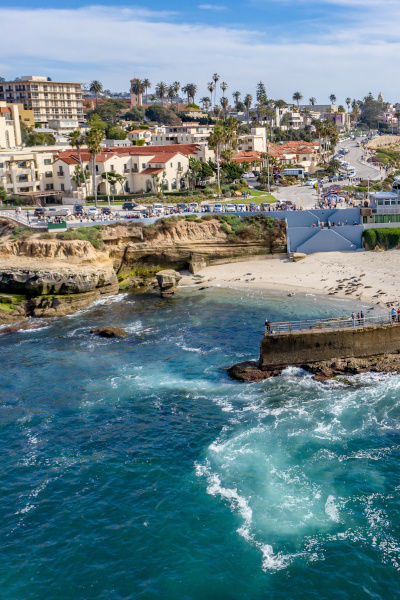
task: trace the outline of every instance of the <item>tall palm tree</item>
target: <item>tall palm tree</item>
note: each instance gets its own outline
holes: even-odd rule
[[[299,107],[299,103],[303,98],[302,94],[299,92],[295,92],[292,97],[293,101],[297,102],[297,106]]]
[[[309,97],[309,104],[313,106],[316,104],[316,99],[315,97],[311,97],[310,99]]]
[[[249,112],[252,104],[253,98],[251,94],[247,94],[244,99],[244,103],[246,107],[247,111],[247,124],[249,124]]]
[[[214,108],[214,113],[217,118],[219,118],[221,114],[221,108],[217,105],[215,105]]]
[[[212,81],[208,83],[207,86],[208,91],[210,92],[211,102],[212,104],[213,94],[213,93],[215,89],[215,85],[213,81]]]
[[[228,87],[228,84],[226,82],[222,82],[220,86],[220,88],[221,88],[223,92],[223,96],[225,96],[225,93]]]
[[[187,104],[189,107],[190,101],[190,84],[188,84],[183,87],[182,86],[182,90],[187,96]]]
[[[214,82],[215,93],[215,97],[214,99],[216,105],[216,90],[217,84],[220,78],[220,75],[218,73],[214,73],[214,75],[212,77],[213,82]]]
[[[66,135],[68,139],[70,145],[77,149],[78,158],[80,166],[81,172],[83,176],[84,183],[86,194],[87,196],[87,184],[85,171],[86,171],[83,167],[81,155],[80,151],[80,147],[84,144],[84,139],[82,134],[79,130],[75,130]]]
[[[287,107],[287,103],[284,100],[280,99],[273,102],[275,109],[277,109],[279,110],[284,108]],[[281,128],[281,124],[280,113],[278,113],[279,119],[279,128]]]
[[[103,90],[103,86],[100,81],[96,80],[93,80],[90,85],[89,90],[90,92],[95,93],[95,97],[96,109],[98,105],[98,96]]]
[[[329,97],[329,99],[331,103],[331,104],[335,104],[336,102],[336,98],[335,94],[331,94]]]
[[[192,83],[188,84],[189,93],[189,97],[191,98],[193,105],[195,102],[195,96],[197,92],[198,88],[196,84]]]
[[[175,95],[174,85],[169,85],[167,91],[167,97],[170,101],[170,105],[172,106],[172,101]]]
[[[223,96],[220,100],[221,108],[222,106],[223,115],[226,120],[227,117],[227,110],[229,105],[229,101],[227,97]]]
[[[148,102],[148,90],[150,89],[151,85],[151,83],[149,79],[147,78],[143,80],[142,83],[146,96],[146,106]]]
[[[179,104],[179,91],[181,87],[181,86],[180,82],[176,81],[172,83],[176,97],[177,107]]]
[[[163,107],[164,105],[164,98],[167,91],[167,86],[165,82],[161,82],[156,85],[156,97],[160,99],[161,99],[162,105]]]
[[[232,94],[232,95],[235,101],[235,107],[237,110],[237,105],[238,105],[241,94],[239,91],[237,91]]]
[[[92,182],[93,192],[95,199],[95,205],[97,208],[97,197],[96,174],[95,166],[96,160],[96,155],[100,153],[101,147],[101,143],[104,137],[104,133],[101,129],[95,128],[90,128],[86,134],[86,141],[89,153],[91,155],[92,169]]]
[[[352,98],[348,97],[345,100],[346,106],[347,104],[348,111],[349,113],[350,109],[351,99]]]

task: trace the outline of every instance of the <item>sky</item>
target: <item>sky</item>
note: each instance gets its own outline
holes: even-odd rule
[[[306,103],[311,96],[322,104],[329,103],[329,94],[335,94],[342,105],[347,97],[361,99],[371,91],[375,97],[381,92],[385,101],[399,101],[400,95],[398,83],[400,40],[398,26],[400,15],[400,0],[231,0],[165,1],[157,0],[147,3],[113,0],[90,2],[82,0],[13,0],[0,0],[0,76],[10,79],[23,75],[45,75],[57,80],[87,83],[95,79],[100,80],[105,88],[115,91],[128,91],[131,77],[148,78],[154,86],[159,82],[195,83],[198,87],[197,101],[203,95],[209,95],[207,85],[216,71],[228,85],[228,95],[237,90],[244,96],[249,93],[255,97],[256,83],[263,81],[269,98],[290,101],[294,92],[300,91]],[[218,90],[217,101],[223,93]]]

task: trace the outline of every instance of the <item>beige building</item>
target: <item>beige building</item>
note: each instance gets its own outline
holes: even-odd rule
[[[262,152],[266,152],[267,146],[267,131],[265,127],[260,127],[256,128],[252,128],[250,134],[240,136],[238,141],[239,143],[237,150],[238,152],[253,151]]]
[[[50,190],[54,189],[53,171],[54,151],[48,151],[16,150],[15,152],[11,151],[0,151],[0,185],[4,187],[8,194],[17,194],[21,192],[30,192]]]
[[[21,132],[19,115],[18,106],[9,106],[4,102],[0,100],[0,149],[7,149],[14,148],[21,145]]]
[[[0,82],[0,100],[5,101],[10,104],[23,104],[24,108],[33,111],[35,123],[41,123],[44,127],[48,126],[49,121],[56,122],[63,120],[73,121],[75,128],[84,121],[81,83],[57,82],[49,81],[47,77],[41,76],[24,76],[16,81]]]
[[[132,142],[136,142],[135,146],[139,140],[140,143],[143,139],[143,144],[138,144],[141,145],[150,145],[151,143],[153,131],[149,130],[136,129],[131,131],[127,134],[127,136],[128,140]]]
[[[26,126],[30,127],[34,127],[35,123],[34,114],[32,109],[26,109],[23,104],[8,104],[6,105],[10,108],[17,105],[19,114],[20,122],[25,124]]]

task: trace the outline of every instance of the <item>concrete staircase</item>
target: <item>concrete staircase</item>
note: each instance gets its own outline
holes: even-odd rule
[[[291,251],[301,252],[299,253],[309,254],[317,252],[350,251],[355,251],[358,247],[333,229],[318,229],[315,233],[311,233],[309,238],[295,249],[291,247]]]

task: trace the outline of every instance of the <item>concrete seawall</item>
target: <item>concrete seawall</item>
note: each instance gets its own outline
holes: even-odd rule
[[[259,361],[247,361],[232,366],[228,371],[232,377],[241,381],[260,381],[280,374],[288,366],[302,367],[312,373],[316,379],[324,381],[338,375],[349,375],[371,371],[383,373],[400,373],[400,323],[389,324],[375,325],[347,329],[325,330],[303,330],[292,333],[266,334],[261,342],[260,357]]]
[[[301,331],[290,334],[279,335],[269,334],[264,337],[261,343],[260,359],[259,368],[268,370],[293,365],[293,366],[322,361],[348,358],[352,357],[357,358],[387,354],[395,354],[400,353],[400,324],[365,327],[358,329],[311,331]]]

